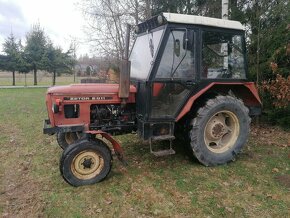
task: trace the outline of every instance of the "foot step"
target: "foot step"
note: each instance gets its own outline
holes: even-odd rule
[[[150,138],[149,142],[150,146],[150,151],[154,156],[159,157],[170,155],[172,155],[176,153],[172,148],[172,141],[174,138],[174,136],[160,136],[158,137],[154,137]],[[164,140],[169,140],[169,149],[166,149],[157,151],[153,151],[152,146],[152,141],[161,141]]]
[[[157,136],[151,137],[151,140],[154,141],[160,141],[167,140],[171,141],[175,139],[175,136],[169,135],[165,135],[163,136]]]
[[[151,151],[151,152],[154,156],[159,157],[171,155],[175,154],[176,152],[171,148],[172,149],[163,150],[155,151]]]

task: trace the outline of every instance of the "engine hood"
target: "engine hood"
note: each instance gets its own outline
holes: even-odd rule
[[[63,95],[61,94],[68,95],[74,95],[79,94],[77,95],[84,94],[113,94],[118,93],[119,89],[119,84],[105,84],[99,83],[92,84],[85,83],[87,84],[75,84],[64,86],[58,86],[52,87],[48,89],[47,94],[52,94]],[[136,87],[132,85],[130,87],[130,93],[136,93]]]

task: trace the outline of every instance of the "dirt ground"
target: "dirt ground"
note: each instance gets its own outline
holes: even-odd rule
[[[2,168],[0,172],[1,176],[0,202],[2,213],[2,217],[28,217],[32,214],[41,214],[42,208],[45,206],[38,197],[42,194],[39,193],[43,191],[43,187],[31,177],[32,172],[31,167],[31,162],[34,152],[23,154],[25,143],[20,141],[21,133],[14,132],[13,127],[11,129],[4,126],[0,126],[1,132],[1,136],[6,136],[5,139],[9,142],[2,147],[0,154],[0,158],[2,161],[8,158],[13,161],[6,162],[2,164]]]

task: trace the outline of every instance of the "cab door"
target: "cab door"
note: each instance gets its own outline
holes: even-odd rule
[[[196,72],[195,39],[196,31],[192,29],[170,29],[167,33],[167,38],[163,48],[163,52],[161,56],[160,61],[151,85],[151,108],[150,119],[175,119],[182,106],[189,96],[190,93],[195,82]]]

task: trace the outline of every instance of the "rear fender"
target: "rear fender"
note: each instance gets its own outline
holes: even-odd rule
[[[245,82],[229,83],[215,82],[210,84],[191,97],[189,99],[181,111],[178,115],[176,119],[176,122],[180,120],[183,117],[194,107],[194,103],[196,102],[208,93],[213,93],[226,94],[230,91],[238,98],[242,99],[245,105],[250,108],[257,108],[261,109],[262,103],[257,90],[254,83],[252,82]]]

